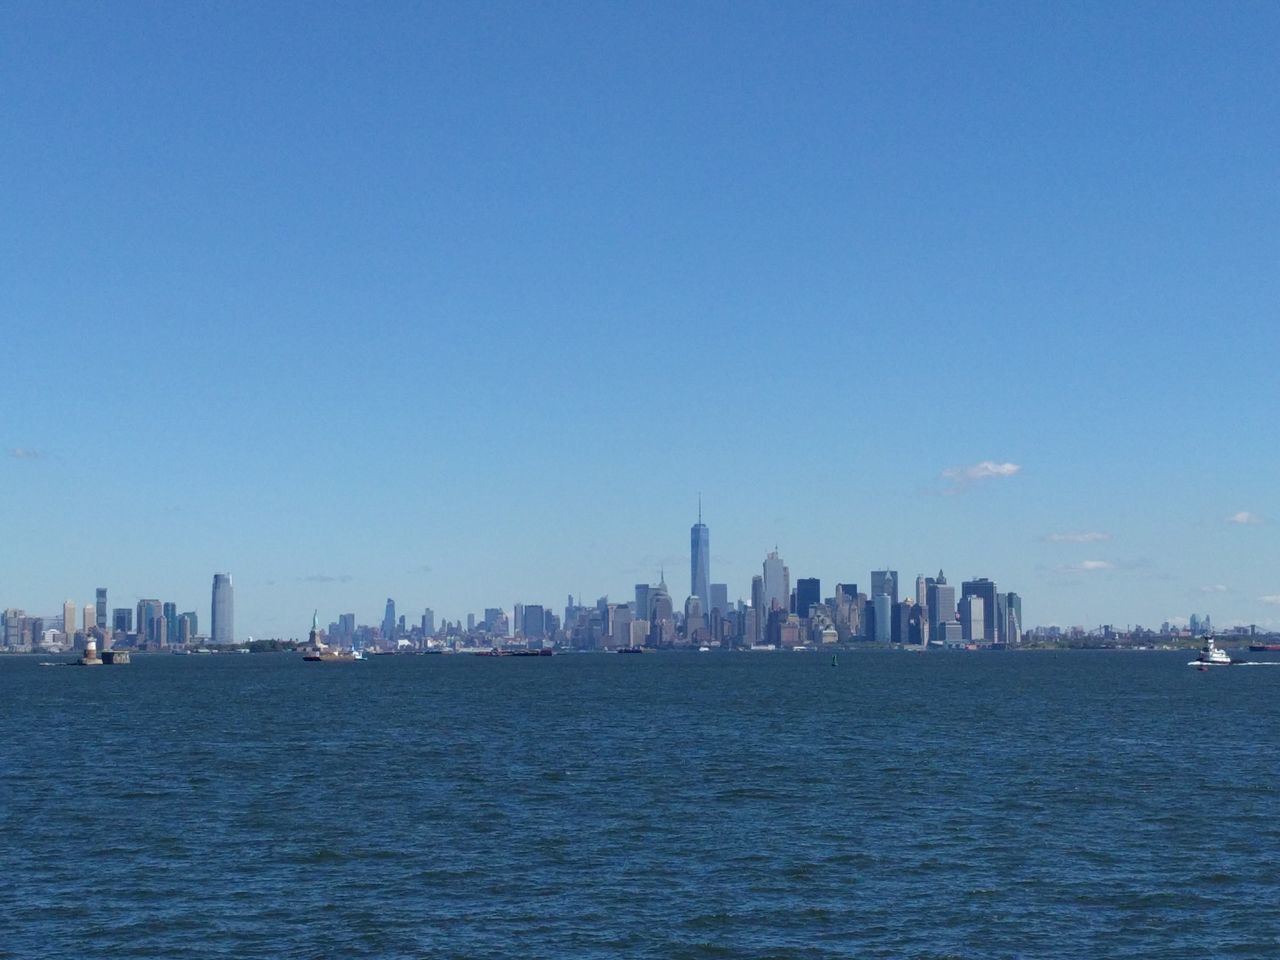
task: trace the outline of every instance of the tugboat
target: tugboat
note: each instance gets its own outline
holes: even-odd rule
[[[1225,650],[1216,647],[1214,636],[1206,637],[1205,645],[1200,651],[1196,660],[1190,661],[1188,665],[1196,666],[1203,670],[1207,670],[1209,666],[1228,666],[1233,664],[1233,660]]]

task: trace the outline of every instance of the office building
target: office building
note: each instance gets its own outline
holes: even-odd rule
[[[896,606],[899,602],[898,575],[897,571],[885,570],[871,572],[871,586],[870,595],[872,599],[882,594],[890,597],[890,607]]]
[[[796,591],[795,614],[801,619],[809,619],[811,606],[822,604],[820,578],[799,578],[796,583]]]
[[[434,636],[436,631],[434,617],[434,611],[430,608],[425,608],[421,620],[421,626],[424,636]]]
[[[698,521],[691,529],[691,583],[690,594],[699,598],[705,611],[710,600],[709,564],[710,560],[709,531],[706,525],[702,523],[701,510],[701,500],[699,496],[699,506]]]
[[[984,642],[985,636],[985,600],[980,594],[968,594],[962,596],[959,603],[959,613],[963,639],[967,642],[974,643]]]
[[[214,645],[226,645],[235,643],[234,618],[234,598],[232,576],[228,573],[214,574],[212,589],[211,617],[210,624],[211,628],[210,639]]]
[[[96,591],[95,614],[95,623],[98,628],[106,631],[108,624],[107,588],[99,587]]]
[[[163,628],[156,625],[163,622],[163,603],[156,599],[143,599],[138,601],[137,610],[137,641],[139,645],[159,643],[159,635]]]
[[[133,632],[133,608],[114,608],[112,616],[112,628],[114,632],[122,632],[126,634]]]
[[[996,584],[987,578],[979,578],[962,582],[961,597],[980,597],[983,601],[983,623],[980,639],[985,642],[997,642],[1001,639],[997,619],[998,612],[997,607]]]
[[[76,631],[76,617],[78,608],[76,602],[71,600],[65,600],[63,606],[63,631],[69,639],[73,637]]]
[[[766,616],[770,610],[788,611],[789,606],[790,592],[789,573],[776,548],[766,556],[763,566],[763,610]]]
[[[710,596],[707,609],[709,614],[718,611],[723,616],[728,614],[730,609],[728,599],[728,588],[726,584],[711,583],[710,586]]]
[[[391,598],[387,598],[384,613],[381,630],[383,639],[389,641],[394,641],[396,637],[396,629],[397,623],[395,601]]]

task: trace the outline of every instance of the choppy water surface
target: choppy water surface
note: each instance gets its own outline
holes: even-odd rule
[[[49,670],[32,658],[0,658],[0,890],[0,957],[550,957],[1187,958],[1280,956],[1280,669],[1192,671],[1185,654],[1043,653],[958,655],[843,654],[838,668],[820,654],[378,658],[358,664],[304,664],[296,656],[139,657],[128,667]]]

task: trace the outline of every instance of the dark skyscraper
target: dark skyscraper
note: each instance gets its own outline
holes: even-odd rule
[[[388,598],[386,602],[384,617],[382,624],[382,635],[384,640],[391,641],[395,640],[396,628],[396,609],[394,599]]]
[[[107,588],[96,588],[95,618],[97,627],[104,630],[108,627]]]
[[[113,613],[113,622],[112,627],[114,631],[120,631],[126,633],[132,632],[133,628],[133,610],[130,608],[114,608]]]
[[[983,600],[982,613],[982,635],[981,639],[987,642],[994,642],[1000,639],[997,623],[996,583],[986,578],[978,578],[974,580],[962,582],[961,597],[979,597]]]
[[[885,570],[871,572],[871,584],[870,597],[874,600],[875,596],[884,595],[890,597],[890,606],[896,606],[899,601],[898,576],[897,571]]]
[[[210,640],[214,645],[234,643],[234,600],[232,578],[228,572],[213,575],[210,629]]]
[[[702,523],[701,510],[701,500],[699,496],[699,506],[698,521],[691,529],[691,595],[699,597],[705,610],[710,601],[709,556],[709,531],[707,526]]]
[[[798,578],[796,585],[796,615],[801,618],[809,618],[810,605],[822,603],[821,593],[820,578]]]

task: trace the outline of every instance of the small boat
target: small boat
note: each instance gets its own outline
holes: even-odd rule
[[[1251,644],[1248,649],[1252,652],[1280,652],[1280,643],[1263,643],[1259,644]]]
[[[1189,665],[1196,666],[1202,669],[1206,669],[1210,666],[1229,666],[1234,662],[1226,651],[1216,646],[1214,637],[1210,636],[1206,638],[1205,646],[1200,651],[1196,660],[1190,661]]]

